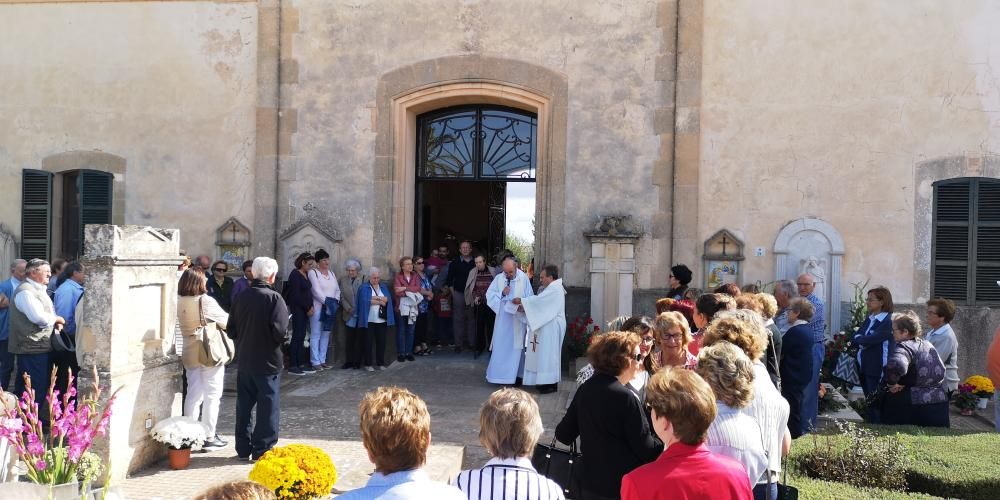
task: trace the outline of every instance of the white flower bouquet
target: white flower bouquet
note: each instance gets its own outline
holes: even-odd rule
[[[156,441],[166,445],[173,449],[192,449],[197,450],[201,448],[207,438],[206,427],[200,422],[190,417],[178,416],[162,420],[156,424],[150,432],[150,436]]]

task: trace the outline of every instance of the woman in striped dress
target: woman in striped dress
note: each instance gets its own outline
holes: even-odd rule
[[[471,500],[482,499],[513,500],[561,500],[565,498],[562,488],[553,481],[537,473],[531,463],[530,458],[537,442],[543,431],[538,405],[529,394],[519,389],[506,388],[494,392],[484,404],[480,413],[480,441],[493,457],[481,468],[462,471],[451,483],[457,487]]]

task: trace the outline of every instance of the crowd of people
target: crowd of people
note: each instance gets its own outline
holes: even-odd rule
[[[538,405],[528,393],[508,386],[535,385],[542,393],[554,391],[559,378],[558,358],[565,329],[565,293],[556,266],[544,266],[537,292],[513,255],[501,255],[492,264],[463,241],[457,257],[449,262],[444,248],[427,257],[402,257],[395,275],[347,259],[339,279],[325,250],[298,255],[280,292],[275,291],[279,268],[275,260],[264,256],[242,263],[243,277],[231,280],[227,263],[200,256],[179,269],[177,314],[186,384],[184,414],[201,419],[208,431],[207,450],[227,446],[216,431],[226,361],[202,357],[211,327],[235,341],[237,380],[235,447],[240,460],[257,460],[277,443],[280,423],[279,379],[283,371],[298,377],[330,368],[331,338],[342,324],[346,347],[344,369],[382,370],[386,365],[386,336],[394,326],[397,362],[410,362],[441,348],[478,355],[492,349],[486,380],[503,386],[481,407],[479,439],[494,458],[481,468],[462,472],[448,485],[433,483],[421,470],[430,441],[430,416],[421,398],[400,388],[380,388],[366,395],[360,407],[361,435],[377,470],[367,485],[343,498],[372,498],[391,493],[394,498],[486,498],[504,487],[523,499],[562,498],[567,487],[579,498],[776,498],[782,461],[795,439],[815,430],[827,333],[822,300],[815,294],[816,278],[808,273],[775,283],[773,294],[728,284],[707,293],[688,286],[693,274],[683,265],[671,267],[669,296],[656,302],[656,317],[621,317],[609,324],[608,332],[594,337],[587,351],[590,364],[578,373],[578,389],[553,434],[563,444],[580,443],[582,457],[572,485],[558,484],[536,472],[529,460],[542,431]],[[871,423],[949,426],[948,403],[958,384],[954,302],[942,298],[927,301],[927,333],[914,311],[896,312],[889,289],[875,286],[866,295],[867,317],[850,340]],[[50,264],[37,259],[12,263],[10,279],[0,284],[0,385],[22,392],[25,373],[33,380],[49,380],[51,370],[77,371],[73,342],[86,273],[80,262]]]

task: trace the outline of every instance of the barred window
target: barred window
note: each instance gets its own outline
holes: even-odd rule
[[[948,298],[960,303],[971,305],[1000,305],[1000,287],[997,282],[1000,278],[1000,180],[988,178],[961,178],[941,181],[934,184],[932,268],[931,287],[933,296]]]

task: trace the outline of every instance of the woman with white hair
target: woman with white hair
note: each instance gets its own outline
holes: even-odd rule
[[[355,314],[356,310],[355,305],[358,292],[366,280],[361,272],[362,264],[356,259],[351,258],[345,262],[345,274],[339,281],[339,287],[342,291],[340,308],[341,316],[345,329],[345,361],[341,369],[360,369],[362,357],[362,342],[357,327]]]
[[[368,272],[368,280],[359,288],[356,300],[355,322],[363,340],[363,360],[366,371],[383,370],[385,366],[384,354],[385,350],[387,327],[395,326],[392,297],[389,288],[380,282],[381,270],[377,267],[371,267]],[[375,350],[374,359],[375,367],[372,366],[372,352],[373,342]]]
[[[562,488],[555,482],[537,473],[530,460],[536,444],[543,431],[539,408],[533,397],[520,389],[506,388],[494,392],[483,405],[480,412],[480,441],[493,458],[480,468],[462,471],[451,483],[457,487],[470,499],[491,499],[495,497],[518,500],[555,500],[564,498]]]

